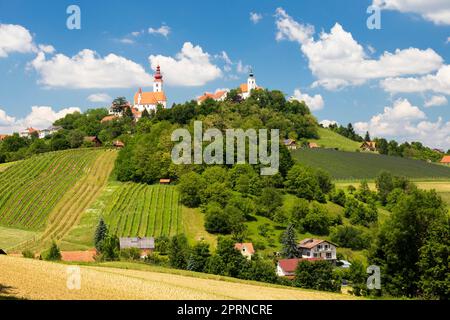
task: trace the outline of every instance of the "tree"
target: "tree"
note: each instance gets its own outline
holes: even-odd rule
[[[300,164],[295,164],[289,171],[286,178],[285,184],[287,189],[290,193],[294,194],[300,198],[304,198],[308,200],[311,200],[323,198],[323,194],[318,181],[316,174],[312,168],[306,167]]]
[[[348,275],[348,280],[350,281],[352,289],[350,292],[356,296],[367,295],[368,291],[367,290],[367,275],[366,270],[362,262],[353,259],[347,273]]]
[[[96,250],[100,252],[102,247],[102,244],[104,240],[108,235],[108,228],[102,217],[101,217],[97,225],[94,236],[94,245],[96,249]]]
[[[164,255],[168,254],[168,252],[170,244],[170,239],[166,236],[162,235],[162,236],[156,238],[155,241],[155,251],[159,252],[160,254]]]
[[[107,235],[102,242],[100,253],[101,253],[100,258],[101,260],[108,261],[115,261],[119,259],[120,253],[120,245],[119,238],[115,235]]]
[[[189,255],[189,247],[187,239],[184,234],[179,234],[181,235],[176,235],[172,237],[170,242],[168,255],[169,257],[170,265],[175,268],[180,269],[187,269],[187,263]]]
[[[291,223],[298,229],[302,229],[302,222],[305,217],[309,214],[310,210],[308,201],[304,199],[298,199],[291,208],[289,218]]]
[[[72,130],[68,135],[68,141],[71,148],[79,148],[83,143],[85,134],[82,132],[78,130]]]
[[[124,112],[128,105],[128,102],[125,97],[118,97],[114,99],[112,103],[112,110],[115,112],[119,113]]]
[[[367,130],[365,136],[364,141],[369,142],[371,141],[370,135],[368,131]]]
[[[376,147],[379,153],[382,154],[387,155],[388,153],[388,143],[386,139],[380,138],[382,139],[376,139]]]
[[[419,288],[424,298],[433,299],[450,300],[450,271],[449,267],[450,261],[450,222],[448,219],[446,223],[434,225],[425,243],[420,249],[420,255],[418,265],[421,274],[419,284]]]
[[[146,108],[145,108],[142,113],[141,116],[141,118],[148,119],[150,118],[150,115]]]
[[[61,253],[59,248],[55,242],[53,241],[51,246],[48,252],[45,254],[44,259],[50,261],[57,261],[61,260]]]
[[[274,212],[283,205],[282,197],[280,193],[277,189],[273,188],[264,188],[261,193],[261,195],[258,199],[258,212],[262,215],[268,217],[273,217]]]
[[[341,285],[339,280],[333,272],[332,264],[328,261],[323,260],[313,261],[303,260],[299,262],[295,271],[295,275],[294,284],[299,287],[304,288],[326,291],[339,292]]]
[[[294,227],[291,223],[286,229],[282,236],[281,242],[282,244],[282,251],[281,253],[283,257],[289,259],[298,257],[300,253],[299,252],[296,234]]]
[[[209,246],[207,243],[203,242],[197,242],[197,243],[191,250],[187,264],[187,269],[191,271],[202,272],[205,270],[206,265],[207,261],[210,256]]]
[[[320,235],[329,235],[330,219],[326,210],[321,208],[317,205],[314,205],[310,212],[306,216],[301,222],[304,231],[315,234]]]
[[[189,172],[181,177],[178,185],[178,189],[180,193],[180,202],[190,208],[197,207],[201,204],[201,193],[205,187],[205,182],[201,175],[194,172]]]
[[[385,205],[387,200],[387,197],[389,194],[394,188],[393,178],[392,174],[386,171],[382,171],[377,177],[375,181],[378,192],[379,199],[380,199],[383,205]]]
[[[421,275],[433,276],[434,269],[428,273],[420,268],[421,250],[427,243],[428,239],[437,239],[431,235],[435,226],[447,224],[447,210],[445,204],[435,191],[428,191],[414,190],[410,193],[406,194],[399,198],[397,203],[387,221],[383,224],[376,241],[369,255],[369,263],[381,266],[381,272],[383,287],[389,294],[396,296],[404,296],[413,297],[417,295],[422,284]],[[425,255],[430,248],[426,246],[422,251]],[[426,258],[422,266],[427,267]]]
[[[248,266],[248,262],[246,258],[235,248],[235,244],[233,240],[229,238],[225,237],[219,237],[218,242],[216,253],[220,258],[221,262],[217,262],[218,264],[223,266],[224,268],[220,274],[233,277],[241,277],[246,270]]]
[[[356,250],[360,250],[369,248],[371,241],[371,239],[369,235],[364,229],[360,227],[356,227],[348,225],[341,225],[333,228],[333,230],[331,233],[331,240],[337,244],[342,247],[349,248]]]
[[[344,191],[345,190],[339,189],[329,195],[329,197],[330,201],[344,207],[346,202],[346,195]]]

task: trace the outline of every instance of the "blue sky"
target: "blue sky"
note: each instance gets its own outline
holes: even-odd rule
[[[345,124],[352,121],[360,132],[368,130],[374,135],[401,140],[419,140],[431,146],[450,148],[450,112],[448,100],[450,93],[450,42],[450,1],[434,0],[434,5],[415,5],[412,0],[278,1],[137,1],[62,1],[0,0],[0,95],[0,133],[15,131],[27,125],[42,127],[55,118],[73,110],[107,106],[112,98],[123,95],[130,99],[140,86],[151,91],[151,68],[160,63],[166,80],[165,89],[170,104],[189,100],[207,91],[214,91],[219,88],[233,88],[246,81],[248,65],[253,67],[259,86],[282,90],[288,97],[293,95],[310,103],[318,120],[330,120]],[[81,8],[81,30],[68,30],[66,8],[73,3]],[[381,29],[369,30],[366,24],[368,17],[367,9],[372,3],[381,5]],[[258,18],[251,21],[251,12]]]

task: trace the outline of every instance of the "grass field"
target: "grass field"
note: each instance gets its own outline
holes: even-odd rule
[[[24,230],[14,228],[0,227],[0,248],[7,250],[21,243],[31,241],[38,238],[40,234],[39,232]]]
[[[237,280],[223,281],[218,277],[192,273],[188,275],[170,274],[152,271],[151,266],[140,265],[135,267],[131,265],[116,265],[120,268],[114,268],[115,264],[109,264],[109,266],[81,266],[81,290],[68,290],[67,285],[67,265],[36,260],[4,256],[0,256],[0,284],[5,288],[0,296],[31,299],[47,299],[51,300],[62,299],[74,300],[91,299],[138,299],[157,300],[170,299],[179,300],[250,299],[254,300],[303,299],[355,299],[348,295],[290,288]]]
[[[343,151],[349,151],[354,152],[359,149],[360,143],[349,139],[334,132],[328,129],[324,128],[319,128],[318,131],[320,139],[309,140],[316,143],[323,148],[337,148]]]
[[[62,246],[65,250],[93,248],[93,236],[98,221],[102,216],[113,233],[119,236],[153,236],[157,237],[163,235],[171,236],[183,232],[183,212],[176,187],[163,185],[151,185],[110,181],[103,191],[92,205],[86,209],[78,225],[74,227],[62,241]]]
[[[394,173],[392,174],[418,179],[442,179],[440,180],[450,179],[450,168],[418,160],[367,153],[359,152],[350,152],[338,151],[327,149],[301,149],[293,152],[293,156],[298,162],[325,170],[335,179],[373,179],[383,170]]]

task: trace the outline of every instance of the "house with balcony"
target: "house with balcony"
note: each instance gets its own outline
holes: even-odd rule
[[[302,240],[299,244],[299,250],[302,257],[307,259],[310,258],[319,258],[330,261],[335,262],[337,258],[336,253],[337,245],[331,242],[326,240],[318,239],[307,238]]]

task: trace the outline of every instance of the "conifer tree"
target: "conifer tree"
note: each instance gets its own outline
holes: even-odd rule
[[[103,219],[101,217],[96,228],[95,234],[94,237],[94,244],[96,249],[100,252],[102,247],[102,243],[107,236],[108,234],[108,228],[106,224]]]
[[[293,258],[297,258],[299,255],[299,249],[298,249],[296,236],[295,229],[293,224],[290,224],[285,231],[282,237],[282,256],[289,259]]]

